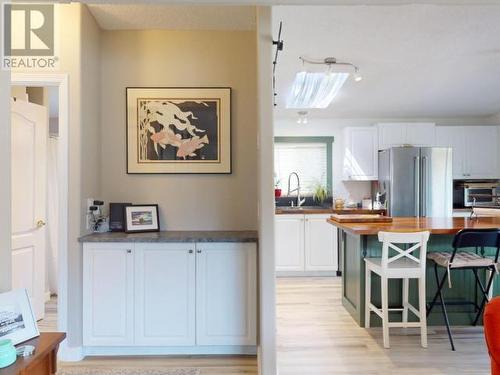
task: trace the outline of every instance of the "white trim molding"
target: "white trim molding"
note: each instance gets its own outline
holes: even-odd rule
[[[57,325],[58,331],[67,332],[68,306],[68,221],[68,190],[69,182],[68,163],[69,155],[68,151],[69,147],[69,85],[68,74],[52,73],[11,73],[11,85],[16,85],[42,87],[58,87],[59,111],[59,131],[58,154],[59,169],[58,184],[58,189],[60,198],[59,213],[59,230],[60,234],[58,248],[58,301],[57,305],[58,317]],[[61,344],[61,357],[66,354],[66,341]]]

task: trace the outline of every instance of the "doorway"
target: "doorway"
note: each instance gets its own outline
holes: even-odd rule
[[[27,112],[36,108],[43,108],[46,118],[46,123],[43,136],[43,154],[39,149],[35,159],[39,165],[43,165],[38,159],[44,159],[44,165],[46,169],[43,174],[45,180],[43,185],[38,185],[37,189],[45,190],[42,197],[43,204],[33,225],[33,229],[44,228],[37,234],[42,236],[42,248],[43,258],[38,254],[36,259],[41,265],[42,271],[34,276],[42,286],[35,284],[41,292],[43,301],[43,311],[36,315],[43,318],[40,322],[40,330],[67,331],[67,260],[68,190],[68,78],[66,74],[20,73],[13,73],[11,79],[11,96],[17,99],[10,101],[19,105],[24,105]],[[24,287],[28,282],[22,273],[23,269],[17,265],[13,257],[12,271],[13,275],[13,287]],[[65,342],[61,347],[61,357],[64,356]],[[15,165],[13,160],[13,174]],[[13,178],[13,184],[17,183]]]

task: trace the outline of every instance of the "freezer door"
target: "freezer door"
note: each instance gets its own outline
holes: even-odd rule
[[[421,166],[421,187],[420,210],[421,216],[432,217],[451,217],[453,208],[453,186],[452,163],[452,148],[443,148],[433,147],[431,148],[421,148],[420,154]]]
[[[390,148],[391,182],[390,189],[391,193],[390,202],[390,215],[399,217],[404,216],[419,216],[420,212],[420,148],[406,147]]]

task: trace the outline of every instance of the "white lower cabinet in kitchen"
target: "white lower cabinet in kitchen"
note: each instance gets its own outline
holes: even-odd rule
[[[275,215],[275,239],[276,261],[276,269],[278,276],[323,275],[333,275],[337,270],[337,230],[325,221],[331,216],[328,214],[290,214],[288,215]]]
[[[257,299],[256,244],[252,243],[84,243],[83,270],[83,343],[87,354],[250,354],[254,352],[256,344]]]

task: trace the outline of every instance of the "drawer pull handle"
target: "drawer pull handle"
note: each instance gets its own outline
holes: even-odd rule
[[[130,254],[131,252],[132,254],[132,250],[131,249],[127,249],[126,252]]]
[[[198,255],[199,254],[202,253],[202,250],[197,250]]]
[[[193,250],[191,249],[187,252],[190,254],[194,253],[193,252]]]

